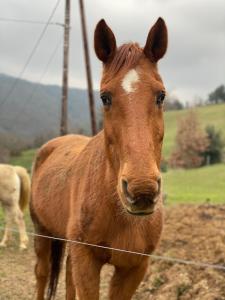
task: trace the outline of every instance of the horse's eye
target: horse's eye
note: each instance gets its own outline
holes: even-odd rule
[[[162,91],[160,92],[159,92],[156,98],[156,104],[159,106],[163,104],[165,97],[165,93],[166,92]]]
[[[112,103],[112,95],[109,93],[102,93],[100,96],[104,106],[110,106]]]

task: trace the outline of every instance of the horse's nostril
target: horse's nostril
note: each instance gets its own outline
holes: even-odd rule
[[[126,180],[122,179],[122,188],[124,193],[127,194],[128,193],[128,189],[127,191],[128,187],[128,182]]]
[[[130,204],[134,204],[135,202],[135,201],[130,194],[128,190],[128,182],[126,180],[122,179],[122,188],[123,192],[127,199]]]

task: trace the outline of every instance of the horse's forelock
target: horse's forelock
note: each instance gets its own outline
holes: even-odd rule
[[[108,76],[113,77],[123,68],[128,70],[135,67],[138,63],[143,52],[141,47],[136,43],[126,43],[128,44],[124,44],[118,48],[116,53],[112,61],[108,67],[107,74]]]

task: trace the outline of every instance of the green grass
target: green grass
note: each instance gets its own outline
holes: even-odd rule
[[[35,156],[36,150],[37,149],[29,149],[31,150],[26,150],[21,153],[21,155],[17,156],[11,158],[10,164],[15,165],[19,165],[24,167],[28,169],[29,170],[31,170],[32,163]]]
[[[219,129],[223,132],[223,136],[225,139],[225,104],[219,104],[217,105],[212,105],[200,107],[195,108],[195,112],[196,111],[200,121],[202,128],[204,128],[208,125],[213,125],[218,129]],[[175,111],[170,111],[165,113],[165,135],[163,149],[163,156],[167,159],[168,159],[170,155],[173,148],[177,129],[177,123],[181,117],[182,119],[187,112],[186,108],[185,110]]]
[[[225,164],[219,164],[217,165],[209,166],[196,169],[186,170],[170,170],[166,173],[163,173],[164,185],[164,191],[167,195],[167,200],[169,204],[174,203],[201,203],[207,201],[208,198],[211,203],[225,203]]]

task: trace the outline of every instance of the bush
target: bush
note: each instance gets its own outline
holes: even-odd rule
[[[184,109],[184,106],[181,101],[177,98],[173,96],[169,95],[167,95],[166,100],[164,106],[165,111],[176,110],[180,110]]]
[[[180,120],[177,131],[175,148],[171,155],[169,162],[170,166],[174,168],[193,168],[200,167],[204,162],[204,154],[209,144],[207,136],[205,132],[201,130],[199,122],[196,114],[192,109],[184,118]]]
[[[160,168],[161,172],[167,172],[168,168],[168,161],[164,158],[161,159]]]
[[[206,165],[218,163],[222,162],[223,158],[223,152],[225,144],[225,142],[222,137],[222,134],[220,130],[216,130],[214,126],[212,125],[210,125],[206,127],[206,131],[209,143],[209,144],[205,152],[204,153],[205,163]]]
[[[210,93],[208,97],[208,101],[211,103],[215,103],[216,104],[221,102],[225,102],[225,86],[223,85],[221,85],[217,87],[214,91]]]

